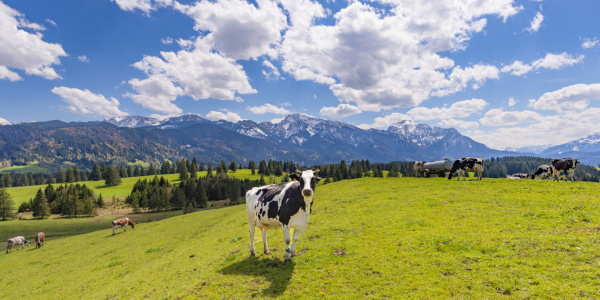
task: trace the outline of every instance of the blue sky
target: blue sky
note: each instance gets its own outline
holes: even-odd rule
[[[343,121],[364,128],[384,129],[404,119],[435,126],[456,128],[463,134],[494,148],[560,144],[600,131],[600,26],[596,20],[600,5],[599,1],[465,0],[447,1],[377,0],[369,1],[259,0],[255,1],[93,0],[80,1],[0,0],[0,121],[13,123],[59,119],[65,121],[86,121],[121,115],[165,116],[192,113],[210,119],[276,121],[291,113],[303,113],[319,118]]]

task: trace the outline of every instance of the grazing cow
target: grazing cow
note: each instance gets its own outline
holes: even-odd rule
[[[134,225],[136,225],[128,218],[123,218],[113,221],[112,220],[113,233],[111,234],[115,235],[115,230],[121,227],[124,227],[124,231],[126,231],[127,226],[131,225],[130,226],[134,229]]]
[[[250,228],[251,252],[252,257],[256,255],[254,245],[254,236],[256,227],[261,228],[264,247],[264,254],[271,254],[268,248],[267,241],[267,230],[270,229],[282,228],[284,235],[284,239],[286,251],[285,256],[285,261],[291,261],[291,256],[295,256],[295,251],[296,243],[300,234],[306,229],[313,202],[314,193],[316,185],[321,178],[316,175],[319,170],[309,170],[301,172],[297,170],[296,173],[292,173],[289,177],[297,181],[253,188],[246,193],[247,214]],[[290,228],[294,228],[293,241],[290,250]]]
[[[560,180],[560,172],[564,172],[565,176],[569,176],[571,177],[571,181],[574,181],[574,171],[576,167],[579,163],[578,159],[566,158],[557,158],[552,161],[553,172],[554,178],[555,176],[556,180]]]
[[[36,249],[39,248],[41,248],[43,246],[45,239],[45,233],[43,232],[39,232],[36,237]]]
[[[459,180],[462,175],[463,180],[466,180],[465,175],[465,171],[474,171],[478,173],[478,180],[482,180],[482,175],[484,164],[484,160],[481,158],[474,158],[468,157],[466,158],[462,158],[455,161],[450,172],[448,176],[448,180],[452,179],[455,172],[458,172],[457,180]]]
[[[540,165],[536,171],[535,173],[531,174],[531,179],[541,178],[544,179],[550,179],[550,178],[553,174],[553,167],[550,165]]]
[[[30,243],[22,236],[18,236],[7,240],[7,249],[6,253],[12,252],[12,249],[15,245],[17,249],[18,251],[18,246],[20,246],[24,249],[24,245],[30,246]]]
[[[424,169],[424,162],[422,161],[416,161],[414,164],[414,170],[416,174],[417,177],[421,177],[423,173]]]
[[[529,177],[529,175],[525,173],[514,173],[516,174],[508,175],[507,175],[506,179],[524,179],[528,177]]]

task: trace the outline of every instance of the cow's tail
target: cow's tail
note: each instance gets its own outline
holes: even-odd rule
[[[460,164],[458,160],[456,160],[453,165],[453,167],[452,167],[448,176],[448,180],[452,179],[454,174],[459,168],[459,164]]]

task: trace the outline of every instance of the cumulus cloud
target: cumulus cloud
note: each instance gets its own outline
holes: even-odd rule
[[[248,110],[255,114],[265,114],[269,113],[276,114],[291,114],[291,111],[290,111],[286,109],[277,107],[269,103],[267,103],[263,105],[258,107],[247,107],[247,111]]]
[[[320,114],[326,116],[328,116],[332,118],[339,119],[349,116],[361,113],[361,111],[358,107],[348,104],[341,104],[336,107],[324,107],[320,110]]]
[[[60,64],[60,56],[68,56],[60,44],[47,43],[42,40],[43,36],[40,31],[46,30],[44,26],[35,23],[31,23],[26,19],[24,15],[6,5],[0,1],[0,42],[0,75],[0,79],[7,79],[11,81],[22,80],[21,76],[12,69],[24,70],[26,74],[39,76],[49,79],[56,79],[61,78],[51,66]],[[35,33],[30,33],[24,29],[36,31]]]
[[[269,80],[277,80],[281,78],[279,70],[270,62],[266,60],[264,60],[262,64],[264,66],[268,68],[270,70],[268,71],[263,70],[262,73],[268,81]]]
[[[408,120],[412,121],[413,120],[411,116],[406,115],[399,113],[393,113],[391,114],[383,117],[379,117],[375,118],[373,123],[371,124],[362,124],[357,127],[364,129],[379,128],[385,128],[398,123],[404,120]]]
[[[235,113],[227,111],[223,112],[215,111],[210,111],[206,116],[206,118],[210,120],[215,121],[223,120],[231,122],[236,123],[242,120],[243,120],[240,116]]]
[[[483,64],[463,67],[455,66],[453,60],[438,53],[446,51],[458,51],[464,49],[473,34],[481,32],[487,23],[486,16],[497,16],[505,20],[519,11],[522,7],[516,7],[511,0],[486,1],[485,4],[475,1],[454,2],[439,0],[427,5],[407,0],[379,0],[390,8],[374,8],[367,3],[353,1],[334,15],[335,25],[312,25],[292,26],[285,34],[280,49],[283,70],[298,80],[309,80],[329,85],[335,96],[346,102],[353,102],[363,111],[375,111],[397,107],[413,107],[432,96],[441,96],[451,94],[469,87],[478,88],[487,80],[498,78],[499,71],[496,67]],[[320,18],[323,14],[313,13],[310,18]]]
[[[529,100],[529,106],[536,109],[545,110],[554,110],[560,113],[566,112],[581,111],[587,108],[591,100],[600,100],[600,83],[594,84],[577,84],[565,87],[556,91],[544,93],[538,100],[533,99]]]
[[[544,18],[543,14],[541,12],[537,12],[534,18],[530,23],[530,27],[526,29],[530,32],[537,32],[541,26],[542,22],[543,22]]]
[[[537,123],[543,120],[543,116],[535,112],[527,110],[523,111],[510,111],[506,112],[501,108],[497,109],[492,109],[487,112],[479,121],[482,125],[489,126],[506,126],[522,124],[527,123]]]
[[[194,19],[195,23],[194,29],[201,32],[209,32],[205,38],[215,49],[226,56],[235,60],[257,58],[265,54],[275,57],[277,52],[274,46],[281,41],[281,33],[287,26],[287,17],[275,1],[265,0],[257,0],[258,7],[243,0],[232,0],[212,1],[202,0],[191,5],[175,4],[174,8]]]
[[[106,99],[103,95],[93,93],[88,90],[82,90],[74,88],[62,87],[56,87],[51,90],[54,94],[60,96],[63,100],[69,104],[68,110],[74,113],[83,114],[99,115],[106,117],[128,115],[128,114],[118,109],[119,101],[112,97],[110,99]]]
[[[582,55],[574,57],[564,52],[560,54],[547,53],[545,57],[534,61],[530,64],[526,64],[520,61],[515,61],[510,65],[505,66],[500,70],[503,72],[509,72],[513,75],[520,76],[528,73],[533,70],[538,70],[543,68],[548,69],[559,69],[565,66],[570,66],[583,61],[584,56]]]
[[[512,97],[510,97],[508,102],[508,106],[511,107],[515,105],[516,105],[517,101]]]
[[[446,127],[457,127],[465,129],[476,129],[480,126],[477,122],[473,122],[457,120],[453,119],[448,119],[446,120],[441,120],[438,124],[439,126]]]
[[[170,37],[166,37],[168,38],[161,38],[161,42],[166,45],[169,45],[173,43],[175,41]]]
[[[591,48],[592,48],[598,45],[599,41],[597,37],[593,37],[595,38],[586,38],[582,44],[582,48],[586,49]]]
[[[116,3],[122,10],[129,11],[139,10],[143,12],[149,16],[150,12],[155,10],[161,7],[165,7],[173,4],[173,0],[153,0],[155,1],[149,0],[110,0]]]
[[[454,103],[449,107],[437,107],[433,108],[419,107],[414,108],[407,112],[407,114],[416,120],[425,120],[423,121],[438,119],[442,119],[463,118],[482,111],[488,104],[484,99],[474,99],[469,100],[465,100]]]
[[[235,94],[250,94],[258,92],[250,86],[247,76],[240,65],[233,60],[211,50],[211,46],[202,38],[198,38],[190,49],[177,52],[161,52],[162,57],[146,56],[140,61],[134,64],[134,67],[145,72],[148,78],[143,80],[133,79],[128,81],[136,91],[137,95],[128,94],[135,102],[159,112],[168,113],[181,113],[181,110],[172,103],[178,96],[187,95],[196,100],[212,98],[222,100],[228,100],[243,101]]]
[[[89,58],[88,59],[85,55],[82,55],[78,56],[78,59],[82,62],[86,62],[86,63],[90,61]]]

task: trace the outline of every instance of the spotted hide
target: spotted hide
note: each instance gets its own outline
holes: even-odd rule
[[[455,172],[459,173],[457,179],[458,181],[462,175],[464,181],[466,180],[465,175],[466,171],[473,171],[477,172],[478,180],[482,180],[482,173],[484,169],[484,160],[481,158],[474,158],[468,157],[466,158],[462,158],[455,161],[449,175],[448,176],[448,180],[452,179]]]
[[[541,178],[542,179],[546,179],[544,178],[550,179],[551,176],[552,178],[553,173],[553,169],[551,165],[540,165],[536,171],[532,174],[531,175],[531,179]]]
[[[571,179],[571,181],[574,181],[574,171],[576,167],[579,163],[578,159],[566,158],[557,158],[552,161],[553,172],[554,178],[555,176],[556,180],[560,180],[560,173],[564,171],[566,178],[568,175]]]
[[[128,218],[124,218],[116,220],[115,220],[111,222],[113,230],[112,236],[113,235],[115,235],[115,230],[121,227],[123,227],[125,232],[128,226],[131,226],[132,229],[134,229],[135,223],[133,222]]]
[[[261,229],[262,237],[264,245],[264,254],[271,254],[268,248],[267,241],[267,230],[270,229],[282,228],[284,236],[285,247],[286,251],[285,256],[285,261],[290,261],[292,256],[295,256],[296,243],[300,234],[306,229],[313,202],[315,187],[318,182],[321,178],[316,176],[318,170],[314,171],[309,170],[304,172],[297,171],[289,176],[296,181],[275,185],[271,185],[253,188],[246,193],[247,214],[250,228],[251,251],[251,255],[255,256],[254,240],[255,230],[257,228]],[[290,250],[290,229],[294,228],[293,241]]]

